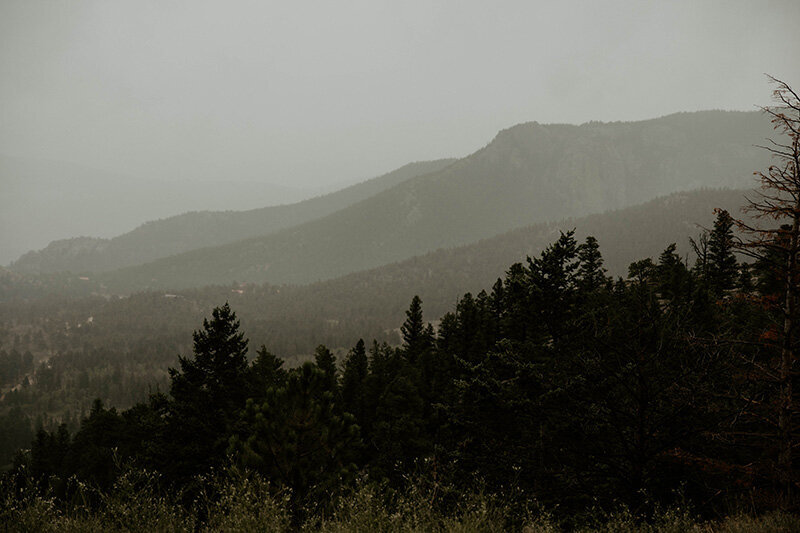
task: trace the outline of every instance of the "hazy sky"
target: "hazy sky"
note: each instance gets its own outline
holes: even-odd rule
[[[498,130],[525,121],[582,123],[591,120],[634,120],[685,110],[716,108],[748,110],[769,102],[770,88],[762,74],[767,72],[800,86],[800,1],[497,1],[221,1],[1,0],[0,5],[0,154],[64,160],[141,177],[164,179],[253,179],[305,186],[374,176],[410,161],[465,155],[486,144]]]

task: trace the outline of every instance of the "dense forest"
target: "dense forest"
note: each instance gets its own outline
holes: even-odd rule
[[[514,263],[494,283],[473,295],[470,291],[433,325],[423,317],[422,298],[413,297],[395,339],[363,341],[338,354],[321,343],[314,350],[313,361],[286,361],[262,345],[254,351],[229,301],[215,308],[192,335],[191,355],[179,356],[164,375],[155,370],[168,352],[188,353],[175,324],[203,311],[198,302],[177,294],[146,293],[120,300],[140,305],[168,301],[174,308],[153,305],[160,327],[144,322],[118,340],[127,345],[128,358],[113,358],[90,344],[95,315],[63,322],[63,314],[30,327],[48,301],[21,307],[3,322],[4,453],[17,449],[0,482],[0,523],[7,529],[252,530],[797,529],[797,312],[798,307],[800,112],[797,96],[783,84],[776,93],[787,107],[767,109],[778,130],[790,139],[769,149],[777,162],[761,173],[762,192],[747,200],[750,218],[738,219],[719,208],[711,227],[691,241],[695,259],[691,265],[671,242],[655,257],[630,262],[625,276],[609,276],[598,241],[592,234],[579,241],[574,230],[563,232],[539,253]],[[61,411],[51,418],[35,420],[36,431],[21,407],[35,402],[45,412]],[[108,404],[96,398],[87,412],[76,412],[88,400],[74,393],[101,387]],[[45,360],[23,347],[45,352],[52,342],[73,349]]]
[[[772,378],[779,358],[781,281],[766,257],[747,265],[734,256],[733,218],[720,210],[712,230],[696,241],[700,257],[690,269],[670,244],[655,261],[647,259],[631,264],[627,279],[607,277],[597,241],[592,236],[579,243],[569,231],[536,257],[513,265],[489,290],[464,295],[435,329],[423,319],[422,301],[415,296],[406,312],[400,347],[360,340],[340,361],[324,346],[317,347],[314,360],[288,370],[282,359],[261,347],[248,359],[248,342],[230,305],[218,307],[193,336],[193,355],[181,357],[170,371],[168,388],[121,412],[97,400],[73,434],[65,424],[51,431],[39,428],[28,451],[18,455],[4,485],[6,491],[43,491],[68,512],[81,497],[92,510],[132,472],[152,472],[147,490],[178,490],[175,505],[189,508],[212,487],[211,472],[250,472],[269,483],[261,489],[281,503],[287,524],[299,524],[328,517],[348,491],[373,489],[377,499],[406,493],[412,485],[430,488],[431,505],[446,515],[461,504],[458,494],[504,494],[503,528],[525,524],[524,504],[536,501],[562,526],[585,526],[590,508],[612,511],[623,506],[642,517],[657,517],[660,509],[688,502],[699,516],[724,515],[733,505],[757,511],[793,506],[794,471],[782,470],[782,435],[773,428],[781,401],[781,383]],[[3,514],[5,521],[30,508],[17,505]],[[22,373],[25,357],[16,356],[16,371]],[[194,508],[199,521],[215,519]]]
[[[678,242],[676,251],[686,262],[695,256],[685,235],[697,235],[701,226],[712,227],[714,206],[737,211],[747,190],[704,190],[671,195],[631,208],[577,219],[526,227],[464,247],[441,250],[398,263],[307,286],[230,285],[169,292],[140,292],[122,298],[106,292],[90,281],[51,275],[27,276],[9,272],[7,291],[0,293],[0,350],[33,355],[34,369],[0,386],[0,416],[28,421],[25,431],[8,430],[8,444],[0,448],[0,465],[9,465],[17,448],[27,444],[32,427],[56,428],[63,421],[74,431],[95,397],[122,410],[146,398],[149,389],[167,390],[167,368],[174,364],[176,354],[191,351],[191,332],[219,302],[230,301],[251,341],[281,355],[291,367],[311,358],[318,344],[326,345],[341,358],[361,337],[398,346],[401,338],[399,327],[410,299],[416,292],[425,302],[426,314],[437,319],[447,312],[464,292],[477,293],[504,273],[508,265],[540,253],[561,229],[576,228],[575,237],[583,239],[591,233],[603,244],[604,265],[611,275],[625,275],[628,264],[643,255],[657,257],[661,242]],[[19,283],[19,278],[30,280],[30,284]]]
[[[64,2],[0,0],[0,503],[0,533],[424,532],[445,533],[800,533],[800,92],[796,59],[800,2],[740,3],[727,9],[707,2],[504,2],[501,9],[484,2]]]

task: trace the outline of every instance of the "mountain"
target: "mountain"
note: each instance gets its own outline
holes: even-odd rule
[[[755,146],[771,133],[769,121],[759,113],[710,111],[678,114],[642,122],[589,123],[578,126],[525,123],[502,131],[484,148],[432,174],[412,178],[356,204],[320,219],[264,236],[210,248],[196,250],[103,275],[102,279],[117,290],[139,290],[147,288],[183,288],[235,281],[304,284],[382,265],[445,247],[459,246],[529,224],[621,208],[672,192],[707,187],[744,187],[752,183],[752,171],[766,167],[769,155]]]
[[[125,298],[92,297],[76,298],[45,294],[49,286],[29,280],[24,283],[8,278],[6,291],[0,282],[0,326],[33,332],[43,327],[45,339],[62,339],[50,347],[51,352],[78,349],[84,345],[97,346],[116,354],[125,345],[142,347],[161,339],[188,344],[192,332],[212,308],[228,301],[238,314],[253,346],[264,344],[272,351],[284,357],[310,354],[319,343],[348,350],[359,338],[397,341],[396,327],[404,321],[404,312],[415,293],[423,299],[426,320],[434,320],[451,310],[458,297],[469,291],[474,294],[489,287],[514,263],[536,255],[563,232],[574,228],[579,241],[591,234],[598,239],[608,273],[625,277],[629,263],[647,257],[656,258],[670,243],[678,243],[678,252],[692,262],[688,240],[713,224],[714,208],[722,208],[739,217],[747,190],[701,190],[677,193],[627,208],[580,218],[531,225],[462,247],[440,250],[362,272],[304,286],[274,286],[270,285],[220,286],[183,290],[168,294],[154,291],[137,293]],[[64,332],[64,324],[84,323],[92,316],[92,327]],[[82,282],[68,279],[64,291],[74,291]],[[22,300],[26,293],[39,298]],[[175,348],[164,356],[174,358]]]
[[[0,264],[7,264],[29,250],[42,247],[53,240],[83,235],[110,237],[120,234],[146,221],[171,215],[177,212],[205,209],[243,209],[298,201],[309,195],[304,190],[255,181],[218,179],[214,181],[162,180],[131,177],[67,162],[15,157],[0,155]]]
[[[452,309],[456,300],[466,292],[488,291],[497,278],[502,276],[512,264],[536,256],[564,232],[574,229],[580,243],[589,235],[597,237],[608,274],[615,277],[627,277],[627,269],[632,262],[648,257],[657,261],[660,253],[671,243],[676,243],[678,252],[691,265],[695,261],[688,239],[695,238],[706,228],[712,228],[715,208],[727,209],[734,217],[742,217],[741,209],[747,189],[708,189],[676,193],[627,208],[580,218],[531,225],[465,246],[439,250],[399,262],[335,279],[297,287],[248,286],[231,291],[230,287],[197,289],[183,293],[190,299],[204,301],[207,307],[227,299],[239,311],[244,323],[254,337],[279,353],[311,353],[318,343],[345,348],[352,346],[360,336],[392,340],[391,331],[404,321],[404,314],[412,297],[417,294],[423,299],[426,320],[435,320]],[[216,290],[216,299],[210,295]]]
[[[163,257],[194,249],[216,245],[266,234],[325,216],[380,192],[414,176],[439,170],[455,161],[448,159],[411,163],[385,175],[353,185],[336,192],[288,205],[279,205],[242,211],[210,211],[192,212],[148,222],[131,231],[110,239],[82,237],[55,241],[42,250],[26,253],[11,265],[14,270],[22,272],[56,272],[60,271],[89,272],[105,271],[148,262]],[[239,184],[233,183],[226,186],[229,192],[242,196],[244,201],[252,202],[251,191],[241,188]],[[172,212],[179,211],[177,206]]]

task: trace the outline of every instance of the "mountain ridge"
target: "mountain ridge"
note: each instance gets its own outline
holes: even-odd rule
[[[231,205],[272,205],[298,201],[309,195],[299,188],[277,185],[257,180],[205,180],[201,183],[184,177],[166,180],[149,177],[134,177],[67,161],[21,157],[0,154],[0,263],[7,264],[33,248],[45,246],[50,242],[85,235],[101,238],[111,238],[147,221],[180,212],[203,209],[222,209]]]
[[[128,291],[164,287],[181,288],[233,282],[306,284],[397,261],[443,247],[459,246],[530,224],[622,208],[673,192],[708,187],[744,187],[751,184],[751,172],[767,165],[769,157],[754,145],[772,131],[768,119],[755,112],[710,111],[672,115],[648,121],[567,125],[520,124],[503,130],[484,147],[434,173],[417,176],[330,215],[268,235],[168,257],[146,264],[101,275],[109,285]]]
[[[691,264],[690,239],[713,225],[715,208],[727,209],[733,216],[739,216],[747,189],[707,189],[674,193],[638,205],[584,217],[545,222],[516,229],[460,247],[439,249],[394,263],[303,286],[229,285],[137,292],[120,299],[104,291],[96,278],[89,281],[43,279],[44,286],[13,272],[0,270],[0,316],[51,316],[52,327],[93,318],[93,328],[81,329],[81,335],[104,337],[112,334],[115,343],[119,343],[119,335],[128,335],[133,340],[165,333],[165,317],[170,316],[170,331],[181,330],[187,339],[205,312],[226,301],[237,311],[244,327],[257,344],[265,343],[270,350],[288,356],[310,354],[319,343],[346,350],[360,338],[397,341],[395,329],[402,321],[410,299],[417,294],[423,299],[426,319],[434,320],[451,310],[457,298],[468,292],[487,290],[514,263],[536,256],[563,232],[575,229],[579,242],[591,235],[597,238],[609,275],[626,277],[629,263],[648,257],[655,258],[672,242],[677,243],[677,252]],[[90,338],[76,337],[79,344]],[[60,282],[62,290],[52,290]]]
[[[231,210],[217,211],[192,211],[143,223],[131,231],[110,239],[83,237],[53,241],[46,248],[26,253],[9,266],[14,270],[28,272],[55,272],[59,271],[92,272],[122,268],[182,252],[265,234],[321,217],[367,197],[417,174],[437,170],[451,163],[452,158],[432,161],[413,162],[378,177],[363,181],[332,193],[321,195],[298,202],[240,211]]]

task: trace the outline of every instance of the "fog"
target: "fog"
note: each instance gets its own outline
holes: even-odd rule
[[[794,1],[578,2],[377,2],[143,1],[52,2],[5,0],[0,6],[0,154],[67,161],[140,179],[181,180],[252,180],[303,188],[328,187],[371,177],[411,161],[465,155],[488,142],[499,129],[524,121],[580,123],[591,120],[635,120],[681,111],[714,108],[747,110],[768,102],[769,90],[764,73],[797,81],[800,5]]]
[[[395,2],[128,1],[57,2],[30,0],[3,0],[0,11],[0,265],[54,240],[79,236],[112,237],[147,221],[194,210],[246,209],[295,201],[373,177],[414,161],[465,156],[489,142],[499,130],[526,121],[569,123],[646,119],[680,111],[707,109],[751,110],[771,102],[766,73],[797,83],[800,4],[792,1],[564,2]]]

